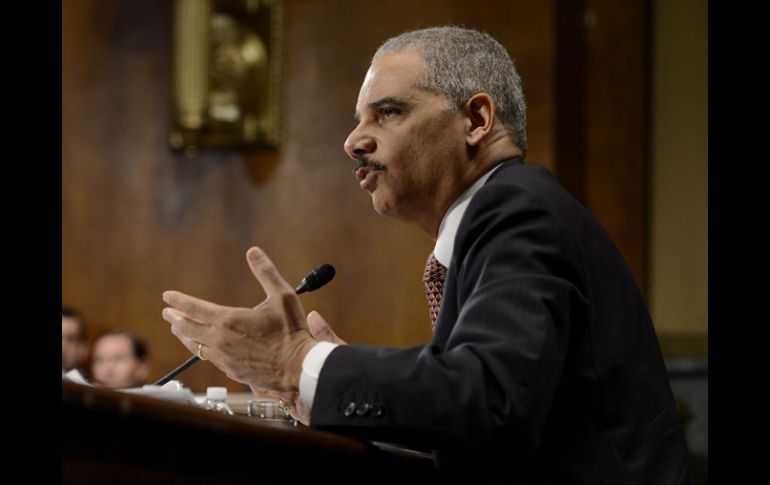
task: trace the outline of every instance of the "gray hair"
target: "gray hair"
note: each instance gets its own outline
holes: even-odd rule
[[[453,105],[456,110],[475,94],[483,92],[489,94],[495,102],[498,117],[524,154],[527,150],[526,129],[526,104],[521,85],[521,80],[506,49],[488,34],[475,30],[452,26],[444,26],[406,32],[384,42],[373,55],[372,62],[384,54],[409,49],[415,49],[422,54],[427,66],[418,81],[420,87],[446,96]]]

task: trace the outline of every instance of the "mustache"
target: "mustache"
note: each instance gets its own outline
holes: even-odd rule
[[[383,170],[383,171],[387,170],[386,166],[379,162],[364,157],[356,160],[353,165],[352,172],[355,173],[359,168],[370,167],[374,168],[376,170]]]

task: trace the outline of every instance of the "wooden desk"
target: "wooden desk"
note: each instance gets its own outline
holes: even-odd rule
[[[430,459],[393,449],[384,449],[370,443],[301,426],[293,427],[266,424],[245,416],[229,416],[186,405],[133,394],[90,387],[62,381],[62,484],[69,484],[212,484],[276,484],[280,485],[334,483],[433,483],[436,476]]]

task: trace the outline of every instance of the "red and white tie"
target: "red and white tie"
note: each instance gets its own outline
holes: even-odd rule
[[[436,321],[439,314],[445,279],[446,281],[447,268],[436,259],[432,252],[427,261],[423,279],[426,287],[426,294],[428,302],[432,328],[435,333]]]

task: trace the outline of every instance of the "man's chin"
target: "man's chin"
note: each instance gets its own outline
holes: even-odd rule
[[[373,207],[374,209],[379,215],[384,216],[395,217],[395,212],[392,206],[382,195],[376,191],[371,194]]]

